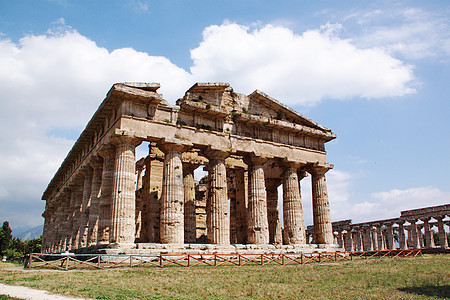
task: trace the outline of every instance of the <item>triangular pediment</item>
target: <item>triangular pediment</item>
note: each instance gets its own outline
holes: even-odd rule
[[[215,83],[197,83],[190,88],[183,97],[176,102],[181,108],[180,113],[186,115],[195,114],[199,116],[197,123],[190,125],[199,126],[202,128],[211,128],[215,126],[217,119],[227,120],[228,124],[232,120],[237,127],[242,128],[247,127],[249,130],[255,126],[260,128],[280,130],[286,133],[291,132],[304,132],[301,134],[320,136],[323,140],[328,141],[336,138],[332,131],[290,108],[279,101],[260,91],[256,90],[249,95],[236,93],[228,83],[217,82]],[[190,124],[191,117],[184,116],[181,123]],[[198,125],[199,118],[204,119],[202,124]],[[241,133],[248,135],[251,133]]]
[[[248,109],[248,114],[260,115],[272,119],[294,123],[299,125],[303,125],[324,131],[329,131],[331,130],[323,126],[301,114],[290,108],[274,98],[270,96],[259,90],[256,90],[248,96],[249,100]]]

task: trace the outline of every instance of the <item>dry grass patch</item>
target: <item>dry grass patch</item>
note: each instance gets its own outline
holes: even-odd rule
[[[57,271],[37,270],[13,270],[5,268],[8,264],[0,266],[0,283],[22,285],[62,294],[101,299],[226,299],[242,298],[287,299],[299,298],[309,299],[450,299],[450,255],[426,255],[422,257],[359,261],[334,263],[325,265],[283,266],[276,265],[256,266],[225,266],[217,267],[199,266],[191,268],[169,267],[164,268],[144,267],[110,270]]]

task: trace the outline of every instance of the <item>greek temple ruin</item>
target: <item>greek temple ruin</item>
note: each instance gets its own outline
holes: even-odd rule
[[[361,251],[384,250],[405,249],[431,249],[436,248],[449,249],[448,239],[445,226],[449,227],[450,232],[450,220],[444,220],[450,216],[450,204],[438,206],[402,211],[400,217],[395,218],[352,224],[352,220],[346,220],[334,222],[332,224],[335,241],[338,245],[348,251]],[[432,229],[433,227],[437,227],[439,246],[436,246]],[[315,228],[309,227],[307,230],[307,240],[310,240]]]
[[[235,245],[261,245],[268,247],[284,244],[288,247],[323,249],[335,247],[325,175],[333,166],[327,162],[325,144],[336,137],[331,131],[258,90],[248,95],[237,93],[226,83],[195,83],[175,105],[170,105],[157,91],[161,85],[153,83],[120,83],[114,84],[48,185],[42,197],[46,202],[42,250],[52,253],[85,249],[141,249],[192,246],[199,243],[205,247],[215,246],[221,249]],[[309,175],[312,187],[313,241],[307,243],[300,184]],[[136,147],[148,142],[148,155],[140,159],[136,158]],[[194,171],[201,166],[209,174],[197,183],[194,177]],[[279,207],[278,188],[282,184],[282,211]],[[281,226],[281,210],[284,222],[284,237]]]

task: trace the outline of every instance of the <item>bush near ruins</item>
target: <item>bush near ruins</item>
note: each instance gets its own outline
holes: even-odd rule
[[[2,226],[0,229],[0,256],[6,256],[8,260],[13,260],[26,254],[40,252],[41,246],[41,242],[42,236],[39,238],[26,241],[22,241],[18,238],[13,238],[11,229],[8,221],[4,221]]]

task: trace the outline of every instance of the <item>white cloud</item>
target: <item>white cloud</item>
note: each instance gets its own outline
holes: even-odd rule
[[[75,31],[57,28],[48,31],[46,35],[31,35],[23,37],[17,44],[0,36],[0,89],[2,109],[0,111],[0,134],[2,138],[0,145],[0,205],[0,220],[10,219],[12,228],[38,225],[41,219],[43,203],[40,199],[43,191],[69,150],[74,141],[64,136],[65,132],[75,132],[75,136],[83,129],[113,83],[127,81],[160,82],[165,97],[173,102],[192,84],[190,75],[164,57],[153,56],[127,48],[119,49],[109,52]],[[58,25],[64,25],[64,20],[57,20]]]
[[[412,209],[444,204],[445,204],[450,202],[450,193],[444,192],[433,186],[427,186],[423,187],[412,188],[404,190],[395,189],[385,192],[379,192],[371,194],[371,195],[383,209],[388,210],[395,208],[402,210]]]
[[[350,21],[353,21],[362,26],[363,30],[360,34],[355,36],[354,39],[358,46],[367,47],[379,47],[391,54],[396,55],[400,55],[409,59],[420,59],[428,57],[443,56],[447,57],[450,53],[450,22],[448,16],[448,11],[431,12],[413,8],[400,8],[392,9],[356,12],[346,18]]]
[[[332,217],[333,221],[348,219],[352,219],[353,223],[399,217],[401,211],[406,210],[446,204],[450,203],[450,192],[444,192],[434,186],[416,187],[402,190],[400,189],[395,189],[388,191],[378,192],[370,194],[370,198],[363,201],[358,201],[350,196],[352,175],[344,172],[335,172],[334,174],[330,172],[328,179],[329,197]]]
[[[149,6],[150,4],[144,1],[138,0],[136,0],[137,6],[139,10],[139,11],[144,12],[148,12],[149,8]]]
[[[331,215],[333,221],[352,219],[353,223],[378,220],[390,218],[395,218],[400,216],[401,211],[406,210],[446,204],[450,203],[450,192],[444,192],[434,186],[415,187],[407,189],[393,189],[389,191],[375,192],[370,194],[368,198],[361,200],[355,199],[351,193],[353,181],[357,176],[347,172],[333,169],[326,174],[329,199],[330,203]],[[312,217],[308,216],[312,210],[310,202],[311,202],[310,180],[306,177],[302,182],[302,193],[305,210],[305,220],[306,224],[312,224]]]
[[[193,60],[192,73],[197,80],[214,80],[231,82],[234,89],[249,92],[258,87],[259,88],[288,104],[313,104],[325,98],[344,99],[355,97],[374,98],[400,96],[415,92],[409,85],[414,78],[412,67],[390,56],[379,48],[359,49],[348,40],[339,38],[336,34],[339,24],[327,25],[317,30],[310,30],[299,35],[287,28],[270,25],[253,29],[237,24],[227,22],[222,25],[208,26],[203,33],[203,40],[196,49],[191,50],[191,56]]]

